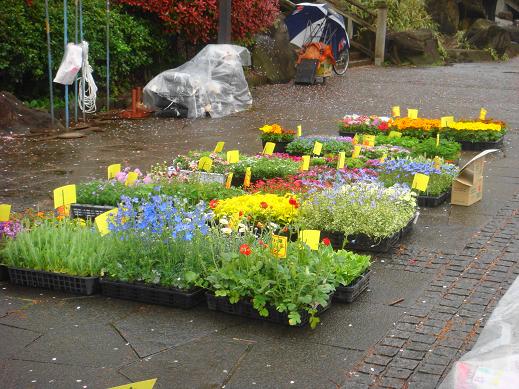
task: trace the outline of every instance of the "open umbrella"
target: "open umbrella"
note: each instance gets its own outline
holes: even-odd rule
[[[331,45],[335,59],[344,48],[349,49],[349,40],[347,35],[343,16],[339,14],[326,4],[308,3],[300,3],[292,13],[285,20],[291,42],[301,48],[305,44],[311,42],[322,42]]]

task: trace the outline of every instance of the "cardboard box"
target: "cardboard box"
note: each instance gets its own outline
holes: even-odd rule
[[[482,199],[484,177],[483,177],[485,157],[488,154],[498,151],[497,149],[489,149],[491,150],[486,150],[477,155],[464,165],[460,170],[458,177],[454,179],[452,187],[451,198],[451,204],[456,205],[469,206]]]

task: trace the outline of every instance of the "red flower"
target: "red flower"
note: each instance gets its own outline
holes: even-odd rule
[[[262,246],[264,248],[268,247],[268,245],[264,243],[264,241],[260,239],[259,242],[260,246]]]
[[[210,200],[209,205],[209,206],[211,209],[215,209],[218,206],[219,200],[213,199],[214,200]]]
[[[265,202],[261,202],[260,205],[260,207],[264,209],[268,208],[268,204]]]
[[[240,217],[243,216],[244,212],[243,214],[243,211],[239,211],[239,215]]]
[[[249,245],[245,244],[242,244],[239,249],[240,253],[247,256],[251,254],[252,251]]]
[[[384,131],[389,129],[388,123],[387,122],[383,122],[378,125],[378,129]]]
[[[322,243],[326,246],[329,246],[331,243],[330,239],[326,237],[322,239]]]

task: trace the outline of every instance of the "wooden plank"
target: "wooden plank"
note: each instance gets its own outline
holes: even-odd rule
[[[375,11],[372,10],[366,6],[354,0],[342,0],[345,2],[349,3],[354,6],[358,8],[372,16],[375,17],[377,16]],[[336,2],[338,1],[333,1]]]
[[[355,41],[351,41],[350,43],[351,47],[353,47],[364,53],[373,59],[374,57],[374,51],[373,51],[361,44]]]

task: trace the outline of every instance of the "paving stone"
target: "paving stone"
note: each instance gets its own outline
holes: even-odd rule
[[[369,374],[374,374],[378,375],[379,374],[383,371],[385,370],[385,366],[382,366],[374,364],[370,364],[366,363],[367,364],[363,364],[358,370],[360,372],[366,373]]]
[[[393,367],[389,367],[387,371],[384,372],[384,376],[395,378],[403,379],[407,379],[411,375],[413,371],[411,370]]]
[[[417,342],[424,343],[429,345],[433,344],[436,340],[437,339],[435,336],[420,334],[416,334],[412,336],[411,336],[410,340],[413,342]]]
[[[405,349],[404,351],[399,354],[401,356],[399,357],[415,360],[422,360],[426,353],[425,351],[417,351]]]
[[[417,368],[417,371],[423,373],[437,375],[441,375],[447,367],[444,365],[435,365],[427,363],[425,363],[422,361]]]
[[[385,356],[379,355],[371,355],[367,357],[363,360],[368,364],[374,364],[382,366],[387,366],[388,364],[392,359],[393,358]]]
[[[383,377],[380,381],[378,385],[381,387],[386,388],[399,389],[403,388],[406,382],[404,379],[401,379],[389,377]]]
[[[410,350],[417,351],[428,351],[431,347],[431,345],[429,344],[417,342],[410,342],[410,343],[406,345],[406,348]]]
[[[390,368],[393,367],[406,369],[410,370],[414,370],[418,365],[420,361],[409,359],[405,359],[401,353],[402,358],[398,357],[394,358],[389,366]]]
[[[376,345],[375,348],[375,352],[380,355],[392,357],[396,355],[399,352],[400,348],[381,345]]]
[[[383,345],[396,347],[400,348],[404,345],[405,341],[404,339],[393,338],[391,337],[387,337],[383,339],[381,343]]]

